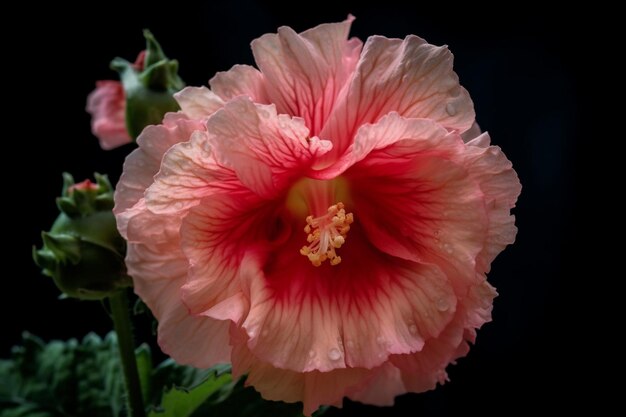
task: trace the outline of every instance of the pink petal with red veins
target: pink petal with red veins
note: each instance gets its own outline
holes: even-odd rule
[[[475,330],[481,327],[485,323],[491,320],[491,312],[493,300],[497,293],[485,280],[485,276],[480,276],[481,282],[470,287],[467,296],[461,299],[454,319],[446,329],[437,337],[427,341],[423,350],[409,355],[395,355],[391,357],[390,362],[401,371],[402,379],[407,391],[416,392],[422,392],[433,389],[439,384],[443,384],[448,380],[445,368],[457,359],[466,355],[469,351],[468,342],[473,342],[475,337]]]
[[[208,121],[207,126],[217,161],[235,171],[240,181],[247,187],[259,195],[268,198],[276,197],[295,178],[301,176],[309,170],[315,158],[329,150],[331,146],[329,142],[309,137],[309,131],[300,118],[292,118],[286,115],[278,115],[275,106],[255,104],[246,97],[240,97],[231,101]]]
[[[483,249],[477,258],[477,272],[489,272],[491,263],[504,248],[515,241],[517,230],[514,223],[516,218],[509,211],[514,207],[521,190],[521,186],[518,177],[511,164],[499,147],[488,145],[490,141],[488,134],[484,133],[468,143],[463,158],[463,162],[467,169],[472,180],[478,184],[484,195],[484,202],[488,217],[488,230]]]
[[[348,243],[341,249],[342,263],[337,266],[323,265],[315,269],[305,257],[293,258],[305,240],[296,233],[280,248],[272,250],[270,259],[241,269],[239,278],[249,283],[250,310],[242,325],[250,337],[248,346],[256,357],[277,367],[299,371],[318,370],[324,372],[343,367],[374,367],[384,362],[390,354],[414,352],[421,349],[425,340],[438,334],[453,316],[456,300],[453,290],[446,278],[436,267],[391,259],[369,245],[357,226],[350,231]]]
[[[277,34],[267,34],[252,42],[252,49],[257,63],[266,80],[266,87],[270,102],[275,103],[279,113],[302,117],[314,136],[321,130],[333,108],[342,88],[352,73],[361,48],[361,42],[357,40],[347,40],[353,16],[341,23],[323,24],[299,34],[288,27],[280,27]]]
[[[183,113],[190,118],[195,119],[204,119],[208,117],[224,105],[224,101],[218,96],[206,87],[202,86],[203,87],[187,87],[174,95],[174,97],[178,103]]]
[[[158,244],[170,242],[173,239],[179,241],[179,231],[181,224],[181,220],[180,216],[156,215],[146,208],[145,201],[143,198],[131,209],[125,212],[119,219],[124,219],[128,218],[126,225],[126,237],[129,242],[140,242],[150,244]]]
[[[246,65],[235,65],[229,71],[219,72],[211,79],[209,83],[213,92],[226,101],[242,95],[247,96],[256,103],[270,104],[266,89],[264,77],[261,72],[253,67]]]
[[[151,211],[161,214],[178,214],[182,216],[188,209],[198,204],[202,198],[226,190],[236,189],[240,184],[232,170],[222,167],[215,159],[214,144],[210,141],[206,132],[196,131],[188,142],[178,144],[167,151],[163,158],[160,169],[151,186],[145,192],[147,206]]]
[[[228,331],[230,322],[190,316],[185,306],[181,301],[179,295],[180,286],[184,283],[187,273],[187,261],[175,241],[162,245],[129,244],[126,262],[129,274],[133,277],[136,292],[150,308],[158,322],[159,344],[164,351],[180,364],[192,364],[197,367],[209,367],[219,363],[229,362],[230,356],[229,336]]]
[[[463,300],[464,309],[466,311],[465,324],[466,329],[472,330],[480,328],[484,324],[491,321],[491,314],[493,307],[493,300],[498,294],[494,287],[488,283],[484,274],[479,274],[479,283],[470,287],[466,296]]]
[[[369,240],[382,251],[407,260],[438,265],[450,279],[458,293],[464,293],[466,285],[475,281],[475,258],[483,248],[488,225],[483,192],[477,183],[471,179],[464,164],[457,161],[466,148],[458,135],[448,132],[433,121],[420,119],[406,119],[392,113],[373,125],[365,125],[360,129],[354,144],[354,159],[359,161],[343,173],[349,183],[355,211],[355,216],[362,225]]]
[[[371,371],[371,378],[360,388],[352,392],[347,392],[347,397],[354,401],[358,401],[368,404],[380,406],[394,406],[394,401],[396,396],[406,393],[408,389],[404,386],[401,371],[389,362],[387,362]]]
[[[396,355],[392,356],[390,362],[401,371],[403,382],[407,390],[413,392],[424,392],[435,388],[437,383],[442,384],[447,381],[447,374],[444,369],[454,360],[458,358],[459,345],[464,344],[464,329],[462,324],[462,320],[455,319],[439,337],[429,340],[422,351],[407,355]]]
[[[116,187],[114,212],[118,222],[118,228],[123,236],[126,236],[126,226],[130,218],[138,212],[129,210],[142,199],[146,189],[153,181],[154,175],[158,172],[163,154],[172,146],[177,143],[188,140],[194,131],[204,128],[203,124],[197,121],[191,120],[180,114],[171,113],[166,115],[162,125],[146,127],[137,139],[138,149],[134,150],[126,159],[123,173]]]
[[[274,225],[270,221],[277,217],[276,206],[263,201],[249,191],[243,189],[236,193],[220,194],[204,199],[200,204],[190,210],[184,221],[180,232],[182,239],[182,248],[189,261],[188,280],[182,288],[182,297],[192,314],[202,314],[216,318],[227,317],[237,323],[249,308],[248,293],[245,298],[238,296],[244,289],[240,275],[245,254],[262,245],[269,245]],[[228,307],[227,302],[233,303]]]
[[[317,371],[301,373],[277,368],[257,358],[247,349],[245,335],[234,335],[230,337],[233,342],[232,360],[233,364],[233,375],[236,377],[244,374],[248,374],[246,385],[252,385],[265,399],[289,402],[303,402],[305,416],[309,416],[322,405],[333,405],[341,408],[343,397],[350,391],[358,388],[371,378],[371,371],[362,368],[350,369],[338,369],[325,373]]]
[[[466,90],[459,85],[458,78],[452,69],[453,57],[446,47],[437,47],[426,43],[423,39],[411,35],[402,40],[375,36],[368,38],[356,69],[349,84],[347,92],[337,104],[325,127],[319,134],[321,138],[333,140],[333,152],[326,157],[327,165],[348,149],[361,125],[375,122],[388,113],[394,111],[405,117],[430,119],[439,123],[447,129],[463,132],[469,129],[474,121],[475,115],[472,102]]]

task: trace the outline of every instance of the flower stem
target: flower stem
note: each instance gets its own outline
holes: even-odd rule
[[[109,297],[110,304],[115,330],[117,334],[119,351],[123,370],[127,399],[128,417],[145,417],[145,412],[141,388],[136,361],[128,299],[124,289]]]

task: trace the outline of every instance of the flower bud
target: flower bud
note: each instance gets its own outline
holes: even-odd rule
[[[56,199],[60,213],[49,232],[42,232],[43,247],[38,250],[33,246],[33,258],[44,274],[53,278],[58,288],[67,296],[82,299],[101,299],[124,287],[133,285],[131,279],[127,276],[124,262],[125,242],[117,231],[115,219],[112,213],[113,201],[113,189],[107,177],[103,175],[95,174],[96,184],[88,180],[76,184],[70,174],[65,173],[62,196]]]
[[[126,125],[128,132],[132,138],[136,138],[141,132],[145,126],[160,123],[165,113],[179,110],[179,106],[172,95],[184,87],[184,83],[178,75],[178,61],[168,59],[163,52],[159,44],[149,30],[143,30],[147,43],[145,58],[142,68],[121,58],[115,58],[111,63],[111,68],[117,71],[120,75],[126,98]]]

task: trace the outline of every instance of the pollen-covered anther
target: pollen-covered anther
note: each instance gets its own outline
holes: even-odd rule
[[[330,265],[338,265],[342,260],[335,250],[341,247],[346,241],[347,234],[354,220],[353,213],[345,213],[345,208],[343,203],[340,202],[329,207],[327,213],[319,217],[308,216],[306,219],[307,224],[304,228],[304,232],[308,234],[307,238],[308,246],[303,246],[300,253],[308,258],[314,266],[320,266],[326,259],[330,260]]]

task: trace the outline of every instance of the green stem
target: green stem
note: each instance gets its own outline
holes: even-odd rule
[[[145,417],[145,412],[135,353],[128,299],[124,289],[109,297],[109,298],[115,330],[117,334],[119,351],[123,370],[127,399],[128,417]]]

